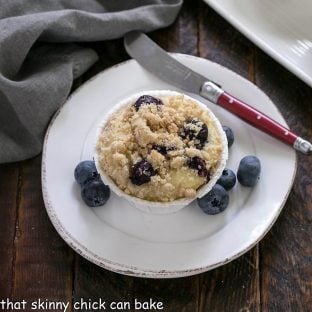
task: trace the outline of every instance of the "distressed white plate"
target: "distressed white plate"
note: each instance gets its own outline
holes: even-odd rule
[[[207,3],[226,19],[235,27],[263,50],[310,86],[312,87],[312,0],[211,0],[203,0]]]
[[[164,278],[186,276],[206,271],[231,261],[249,250],[266,234],[277,218],[285,202],[292,185],[296,169],[296,154],[291,148],[249,126],[226,111],[202,99],[214,112],[223,124],[230,126],[235,134],[235,142],[229,151],[228,167],[236,171],[241,158],[249,154],[258,155],[262,164],[261,180],[254,189],[245,188],[237,184],[230,193],[230,204],[226,211],[218,215],[210,216],[203,213],[194,203],[175,213],[164,215],[156,215],[145,213],[133,207],[126,201],[113,194],[105,206],[92,209],[86,206],[80,198],[80,190],[73,177],[74,168],[82,160],[91,159],[96,129],[107,111],[116,103],[132,94],[145,90],[175,88],[159,80],[146,71],[132,60],[111,68],[99,74],[76,91],[54,117],[46,134],[42,162],[42,183],[44,200],[49,216],[57,231],[68,244],[82,256],[100,266],[119,273],[138,276]],[[206,74],[230,92],[285,125],[285,121],[269,98],[253,84],[224,67],[200,58],[176,54],[178,60],[202,74]]]

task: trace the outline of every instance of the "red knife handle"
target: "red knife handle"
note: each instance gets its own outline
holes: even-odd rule
[[[297,135],[291,132],[291,131],[264,114],[240,100],[236,98],[225,92],[224,92],[217,98],[217,104],[222,107],[231,112],[253,126],[282,141],[290,145],[293,145],[298,137]]]
[[[264,114],[240,100],[232,96],[226,92],[217,84],[211,81],[206,81],[201,87],[199,94],[206,99],[226,109],[255,127],[280,140],[283,142],[293,146],[293,148],[307,155],[312,155],[312,143],[298,136],[283,126]]]

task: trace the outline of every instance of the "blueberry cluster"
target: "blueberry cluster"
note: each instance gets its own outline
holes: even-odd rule
[[[185,122],[179,132],[180,137],[188,141],[193,141],[196,148],[202,149],[208,140],[208,129],[206,124],[202,122],[197,119],[192,119]],[[137,185],[141,185],[150,181],[152,176],[154,176],[156,173],[151,164],[147,160],[143,159],[136,163],[131,167],[130,174],[130,179],[133,184]],[[206,167],[205,160],[198,157],[195,157],[188,159],[187,164],[191,169],[197,170],[199,176],[206,177],[209,181],[210,175]],[[137,112],[141,107],[143,105],[148,105],[153,104],[157,106],[157,107],[164,104],[161,100],[152,96],[148,95],[141,95],[136,101],[133,105],[134,108]],[[177,148],[173,145],[162,145],[154,144],[152,148],[161,154],[165,156],[171,151],[175,150]]]
[[[133,105],[136,111],[138,111],[142,105],[147,105],[154,104],[158,106],[161,105],[163,105],[163,102],[159,99],[149,95],[143,95],[139,97]]]
[[[155,172],[153,166],[147,161],[143,159],[136,163],[131,167],[130,178],[131,182],[136,185],[141,185],[150,181],[151,177],[155,175]]]
[[[130,179],[132,183],[138,186],[149,182],[152,176],[156,174],[154,169],[150,163],[147,160],[143,159],[134,164],[131,168],[130,173]],[[163,102],[159,99],[149,95],[141,95],[136,101],[133,106],[137,112],[140,109],[142,105],[148,105],[153,104],[157,106],[163,105]],[[166,155],[168,151],[176,149],[172,146],[158,145],[153,145],[152,148],[156,150],[163,155]]]
[[[101,206],[106,203],[110,196],[110,191],[109,187],[104,184],[100,178],[100,176],[97,171],[94,161],[86,160],[88,161],[83,161],[78,164],[75,169],[74,175],[76,182],[80,185],[81,189],[81,196],[83,200],[88,206],[93,207]]]
[[[160,145],[154,144],[152,147],[152,149],[156,150],[156,151],[165,156],[170,151],[172,151],[176,149],[176,147],[172,145]]]
[[[202,149],[207,142],[208,136],[208,129],[206,124],[201,121],[197,119],[193,119],[186,121],[181,129],[180,128],[179,134],[182,139],[186,139],[190,141],[194,141],[194,144],[197,149]]]
[[[229,196],[228,191],[232,189],[236,183],[236,177],[235,173],[231,170],[226,168],[223,171],[221,176],[218,180],[215,186],[206,195],[201,198],[197,199],[198,206],[207,214],[213,215],[217,214],[225,210],[229,203]],[[250,155],[241,159],[237,172],[237,179],[241,185],[247,187],[251,187],[255,186],[260,176],[261,168],[261,164],[259,159],[256,156]],[[231,147],[234,141],[234,135],[232,129],[226,126],[223,126],[223,129],[226,135],[228,143],[228,147]]]
[[[261,167],[260,160],[255,156],[245,156],[240,162],[237,173],[237,178],[241,185],[248,187],[252,187],[255,186],[260,177]]]
[[[228,144],[228,147],[231,147],[233,145],[234,141],[234,134],[231,128],[227,126],[223,125],[222,127],[224,132],[225,132]]]
[[[208,128],[206,124],[201,121],[197,119],[190,119],[185,122],[182,127],[179,131],[179,135],[182,139],[186,140],[185,143],[192,141],[194,142],[194,146],[198,149],[203,149],[204,145],[208,142]],[[207,181],[209,181],[210,175],[209,171],[206,168],[206,164],[205,160],[201,158],[196,156],[188,159],[187,164],[189,168],[197,170],[199,177],[206,177]]]
[[[192,169],[198,170],[197,171],[199,176],[202,177],[206,177],[208,181],[210,177],[209,171],[206,168],[206,162],[202,158],[195,156],[196,157],[189,158],[187,162],[187,165]]]

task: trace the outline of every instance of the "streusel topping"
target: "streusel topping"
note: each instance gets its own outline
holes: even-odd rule
[[[150,201],[167,202],[182,198],[191,198],[195,197],[199,188],[208,182],[210,178],[214,173],[218,165],[224,148],[215,119],[210,111],[202,108],[195,100],[178,93],[169,94],[156,97],[147,94],[142,96],[115,112],[109,119],[102,129],[97,144],[98,161],[103,172],[110,177],[121,190],[130,195]]]

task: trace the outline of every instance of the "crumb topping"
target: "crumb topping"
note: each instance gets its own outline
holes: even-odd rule
[[[156,98],[144,94],[145,99],[141,97],[135,102],[121,108],[112,115],[102,130],[97,143],[98,160],[102,170],[126,193],[142,199],[151,201],[168,202],[181,198],[192,198],[196,196],[197,190],[209,180],[219,163],[223,148],[222,141],[215,122],[208,112],[198,105],[196,101],[179,94],[169,95]]]

